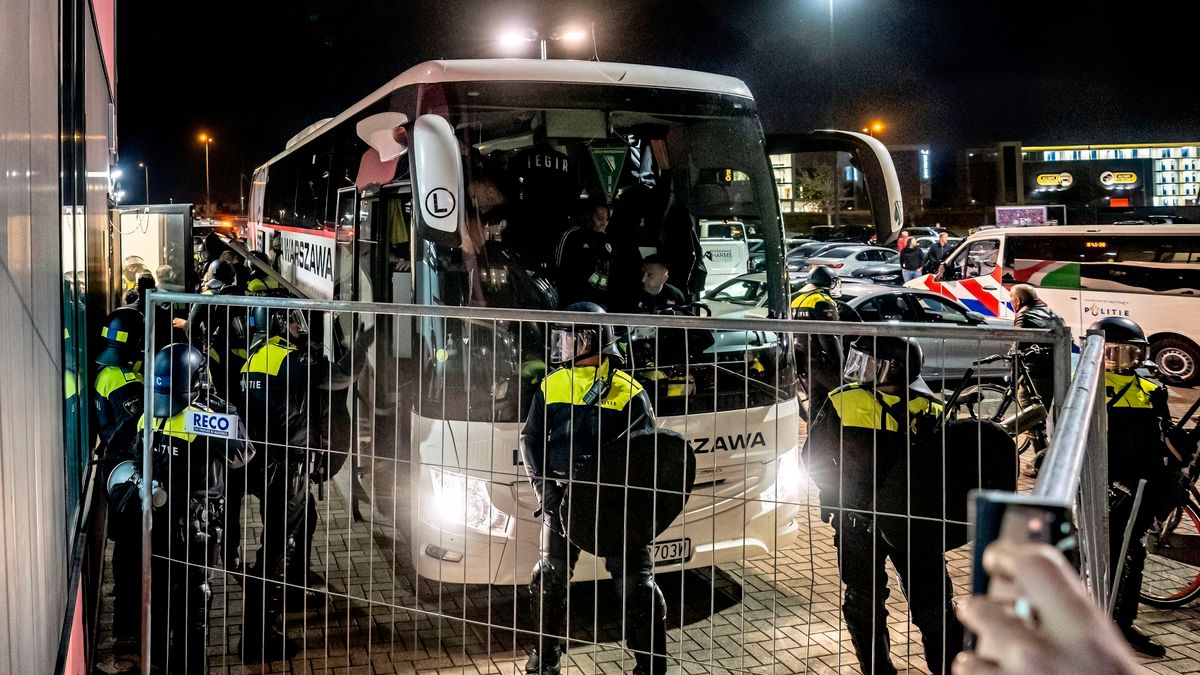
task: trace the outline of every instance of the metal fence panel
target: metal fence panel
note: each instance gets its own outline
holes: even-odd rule
[[[1039,331],[912,324],[795,322],[782,320],[608,315],[629,379],[553,380],[551,325],[565,325],[572,340],[598,323],[594,315],[487,308],[431,307],[154,293],[147,322],[147,370],[152,373],[155,351],[178,338],[212,351],[205,395],[232,400],[255,457],[244,470],[229,459],[224,438],[196,433],[189,447],[205,449],[204,471],[189,475],[186,498],[153,510],[148,488],[143,496],[147,570],[172,576],[166,585],[147,576],[145,662],[199,654],[209,670],[241,672],[252,661],[274,661],[276,629],[298,647],[291,666],[319,670],[357,666],[424,672],[469,666],[482,672],[514,672],[546,638],[567,641],[563,665],[584,673],[632,669],[639,656],[659,655],[684,672],[799,672],[855,665],[861,652],[845,627],[847,612],[882,606],[889,612],[868,618],[872,642],[890,633],[892,660],[923,670],[925,651],[947,641],[942,611],[967,588],[970,552],[965,542],[965,502],[926,486],[968,465],[973,473],[952,495],[994,480],[982,461],[998,427],[976,421],[994,415],[1020,440],[1046,432],[1001,383],[1010,367],[1000,360],[979,366],[942,420],[960,420],[956,433],[904,434],[901,446],[872,447],[868,465],[837,480],[867,484],[869,503],[820,504],[810,454],[802,458],[811,426],[832,409],[812,364],[825,338],[836,338],[835,375],[842,381],[844,347],[855,338],[915,337],[922,342],[931,397],[953,389],[971,363],[1020,343],[1046,345],[1055,360],[1069,353],[1069,335]],[[544,422],[538,438],[597,403],[600,430],[616,424],[617,439],[569,442],[571,472],[534,489],[527,460],[552,460],[525,455],[520,437],[540,390],[556,386],[589,406],[538,410]],[[674,447],[670,434],[639,441],[632,405],[605,407],[617,394],[642,389],[660,427],[679,433],[696,464],[690,491],[686,470],[656,463]],[[686,494],[682,512],[648,544],[604,556],[588,553],[654,525],[653,513]],[[852,410],[843,408],[830,448],[844,471]],[[847,598],[847,565],[866,568],[870,600]],[[253,397],[244,388],[243,360],[276,377]],[[163,460],[149,433],[143,439],[143,475],[163,474]],[[887,478],[900,498],[884,503],[876,492],[885,463],[895,469]],[[896,428],[913,428],[918,410],[886,407]],[[565,512],[547,508],[546,496],[556,491],[572,497]],[[591,507],[614,491],[634,509]],[[529,583],[538,565],[557,567],[546,579],[541,587]],[[184,329],[168,329],[162,313],[179,320],[190,311],[192,320]],[[665,635],[653,626],[660,596],[665,603]],[[288,324],[308,327],[309,345],[289,334]],[[1018,481],[1015,445],[1004,480]],[[186,546],[162,545],[170,527]],[[146,397],[152,402],[157,378],[147,374]],[[546,619],[562,602],[562,625]],[[272,337],[282,352],[262,356]],[[307,360],[287,361],[288,354],[310,352]],[[146,428],[165,423],[147,413]],[[1059,380],[1069,370],[1054,362]]]

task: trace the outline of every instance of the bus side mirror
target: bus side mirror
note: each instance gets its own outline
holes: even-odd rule
[[[459,246],[459,235],[464,219],[464,179],[460,147],[452,125],[444,118],[434,113],[419,116],[414,125],[412,159],[421,221],[426,228],[426,236],[439,243],[451,246]]]

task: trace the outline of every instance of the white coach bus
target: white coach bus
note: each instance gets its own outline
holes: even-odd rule
[[[907,286],[926,288],[960,300],[971,309],[990,316],[1012,317],[1007,288],[1016,283],[1029,283],[1039,288],[1039,296],[1063,317],[1077,337],[1094,322],[1109,315],[1129,318],[1143,327],[1150,342],[1150,352],[1163,377],[1172,384],[1195,384],[1200,378],[1200,230],[1200,225],[1126,225],[1047,226],[982,229],[961,242],[948,258],[940,275],[926,275],[910,281]]]
[[[787,294],[778,199],[754,100],[744,83],[730,77],[648,66],[576,61],[471,60],[429,62],[411,68],[335,118],[311,126],[254,173],[250,213],[251,247],[279,252],[282,273],[314,297],[428,305],[558,309],[553,251],[563,232],[584,219],[598,201],[613,205],[609,233],[640,256],[654,251],[668,260],[673,282],[683,286],[694,267],[700,219],[752,224],[764,239],[773,316],[786,316]],[[376,455],[387,455],[382,429],[398,427],[395,459],[412,470],[409,543],[416,568],[425,578],[458,583],[525,583],[538,553],[538,502],[521,465],[518,434],[537,382],[544,373],[544,338],[537,323],[415,319],[386,320],[379,315],[371,365],[375,420],[360,427],[382,430],[373,440]],[[685,434],[698,456],[697,486],[684,514],[655,542],[654,558],[665,569],[700,567],[772,553],[780,537],[792,531],[799,486],[797,451],[798,414],[790,350],[777,334],[739,331],[696,340],[667,357],[636,360],[632,370],[651,395],[660,424]],[[884,146],[856,134],[844,134],[866,163],[898,185]],[[610,289],[615,299],[640,287],[640,265],[622,267],[616,256]],[[575,578],[605,575],[584,556]],[[386,421],[390,409],[402,419]]]

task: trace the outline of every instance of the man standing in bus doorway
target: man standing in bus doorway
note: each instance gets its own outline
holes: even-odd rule
[[[556,675],[559,671],[567,614],[568,585],[582,549],[568,540],[563,505],[567,503],[570,480],[576,469],[610,443],[642,433],[652,433],[657,426],[649,397],[638,382],[618,367],[620,357],[612,327],[602,323],[553,325],[550,336],[550,362],[559,366],[542,381],[533,399],[521,436],[524,460],[531,481],[540,498],[542,518],[541,558],[533,568],[529,589],[531,610],[537,621],[538,644],[524,668],[530,675]],[[624,624],[627,646],[635,652],[635,674],[660,675],[666,673],[665,599],[654,580],[650,547],[626,541],[625,554],[604,559],[605,567],[623,590]],[[593,303],[575,303],[566,310],[603,315],[604,309]]]
[[[1167,434],[1172,428],[1166,387],[1151,379],[1145,370],[1148,343],[1140,326],[1127,318],[1109,317],[1092,324],[1090,330],[1103,331],[1105,340],[1105,381],[1108,421],[1108,447],[1110,514],[1110,577],[1118,588],[1113,618],[1133,649],[1153,657],[1165,656],[1165,648],[1135,626],[1146,555],[1143,538],[1156,518],[1164,518],[1187,498],[1187,479],[1179,481],[1180,469],[1190,463],[1196,449],[1178,449],[1168,445]],[[1133,523],[1120,579],[1114,577],[1130,519]],[[1138,486],[1141,480],[1146,480],[1142,501],[1136,513],[1133,508]]]
[[[560,306],[564,307],[581,302],[589,302],[607,308],[610,302],[609,297],[610,272],[613,260],[614,245],[607,231],[610,214],[609,207],[603,202],[593,202],[588,211],[586,225],[568,230],[562,237],[558,245],[556,257],[556,270]]]
[[[833,525],[839,572],[844,587],[843,615],[863,672],[886,675],[897,673],[891,661],[886,603],[889,595],[886,561],[890,559],[898,572],[910,607],[912,622],[920,629],[927,666],[936,675],[946,672],[963,644],[963,631],[952,606],[953,591],[944,558],[942,523],[885,514],[902,513],[913,491],[928,489],[948,490],[948,485],[917,485],[921,477],[905,475],[905,480],[889,481],[885,479],[907,456],[921,456],[921,443],[936,443],[933,431],[943,408],[919,378],[924,356],[918,343],[910,338],[862,336],[854,341],[846,357],[845,376],[852,382],[833,391],[816,416],[803,455],[805,466],[818,487],[822,520]]]
[[[1063,320],[1038,296],[1035,288],[1027,284],[1017,284],[1010,289],[1010,302],[1015,313],[1013,323],[1014,328],[1053,329],[1063,325]],[[1037,354],[1025,358],[1036,392],[1030,390],[1023,378],[1017,381],[1017,400],[1022,410],[1041,402],[1048,411],[1052,408],[1054,396],[1054,369],[1053,354],[1048,350],[1044,349]],[[1038,448],[1030,469],[1026,474],[1035,478],[1045,456],[1046,448]],[[1020,343],[1017,348],[1024,351],[1034,343]]]

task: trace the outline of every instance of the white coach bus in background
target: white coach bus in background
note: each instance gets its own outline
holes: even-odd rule
[[[599,202],[613,204],[610,234],[642,255],[655,252],[669,260],[677,284],[692,270],[701,219],[752,225],[764,240],[772,315],[785,317],[788,297],[779,206],[754,100],[743,82],[728,77],[659,67],[578,61],[474,60],[429,62],[411,68],[335,118],[311,126],[254,173],[249,215],[252,248],[278,251],[282,273],[314,297],[425,305],[558,309],[553,252],[561,236]],[[518,436],[531,395],[544,371],[544,335],[534,322],[376,317],[375,345],[367,356],[375,384],[360,392],[360,421],[377,458],[392,455],[403,472],[411,465],[411,502],[396,509],[409,514],[411,555],[421,577],[455,583],[526,583],[538,552],[538,502],[521,465]],[[794,368],[787,340],[774,333],[735,331],[696,340],[694,333],[667,358],[633,343],[633,372],[651,395],[660,424],[683,433],[699,457],[697,485],[684,513],[655,543],[653,555],[663,570],[698,567],[771,554],[781,536],[791,533],[798,506],[798,406],[793,394]],[[890,158],[877,140],[845,133],[840,141],[897,186]],[[635,258],[633,268],[613,262],[613,297],[640,286],[641,270]],[[607,574],[584,556],[576,578]]]
[[[907,286],[933,290],[961,301],[971,309],[990,316],[1012,317],[1007,288],[1022,282],[1038,287],[1040,296],[1065,320],[1076,336],[1082,335],[1093,322],[1113,315],[1132,319],[1144,329],[1150,342],[1150,353],[1165,380],[1173,384],[1191,385],[1200,381],[1200,225],[1176,225],[1126,224],[985,228],[964,239],[949,256],[940,275],[926,275],[910,281]]]

